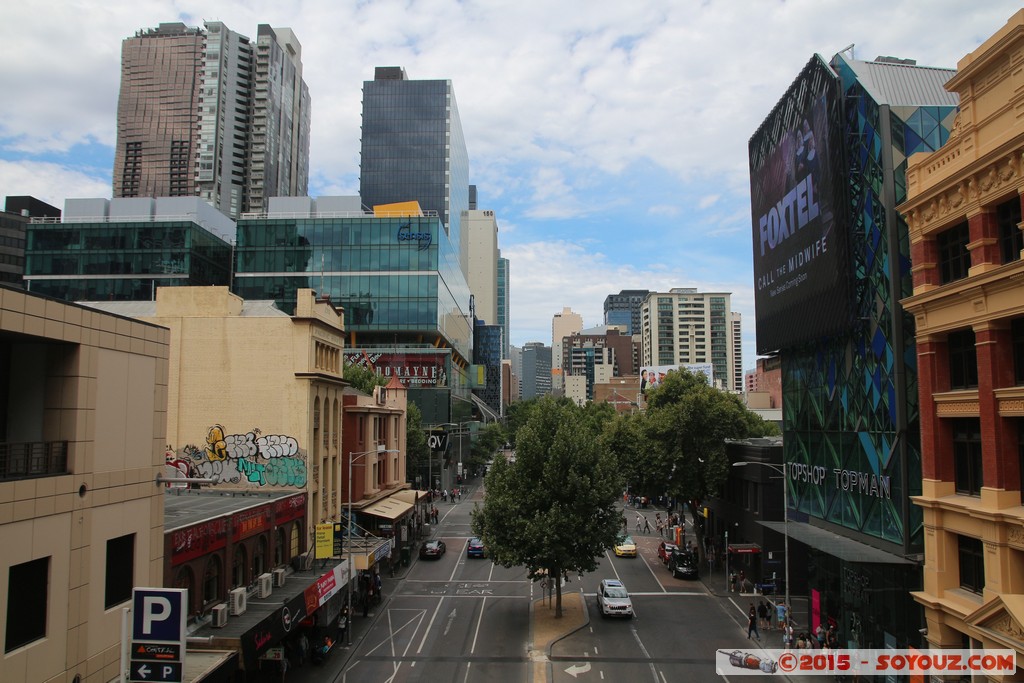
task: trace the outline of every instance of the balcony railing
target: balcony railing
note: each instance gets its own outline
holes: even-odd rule
[[[67,461],[68,441],[0,443],[0,480],[61,475],[68,474]]]

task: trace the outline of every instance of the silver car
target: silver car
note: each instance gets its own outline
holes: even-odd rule
[[[597,603],[602,616],[619,616],[631,618],[634,616],[632,603],[627,591],[621,581],[613,579],[603,579],[600,584],[597,594]]]

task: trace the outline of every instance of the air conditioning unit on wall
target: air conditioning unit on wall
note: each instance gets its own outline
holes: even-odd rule
[[[233,589],[229,593],[229,611],[232,616],[237,616],[242,614],[246,611],[247,603],[247,595],[245,586]]]
[[[273,579],[271,573],[264,573],[259,576],[258,591],[258,598],[263,599],[268,598],[272,592]]]
[[[284,587],[286,578],[286,573],[285,569],[281,568],[277,568],[273,570],[273,579],[275,587]]]
[[[218,628],[222,628],[227,625],[228,617],[228,608],[226,604],[222,603],[213,607],[211,611],[212,619],[212,626]]]

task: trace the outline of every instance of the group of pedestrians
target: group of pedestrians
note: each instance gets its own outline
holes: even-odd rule
[[[780,600],[775,604],[764,598],[756,607],[753,601],[749,603],[747,636],[748,640],[753,635],[756,640],[760,641],[760,629],[767,631],[776,630],[783,631],[783,643],[787,650],[792,640],[793,627],[788,608],[785,602]],[[778,625],[773,627],[773,621]]]
[[[453,487],[450,489],[432,489],[430,492],[429,502],[439,499],[445,502],[455,503],[461,501],[462,493],[462,489],[459,487]]]

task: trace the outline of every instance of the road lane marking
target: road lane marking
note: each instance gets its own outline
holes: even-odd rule
[[[478,620],[475,628],[471,647],[470,654],[474,654],[477,640],[480,631],[482,618],[484,612],[486,608],[487,597],[484,596],[480,609]]]

